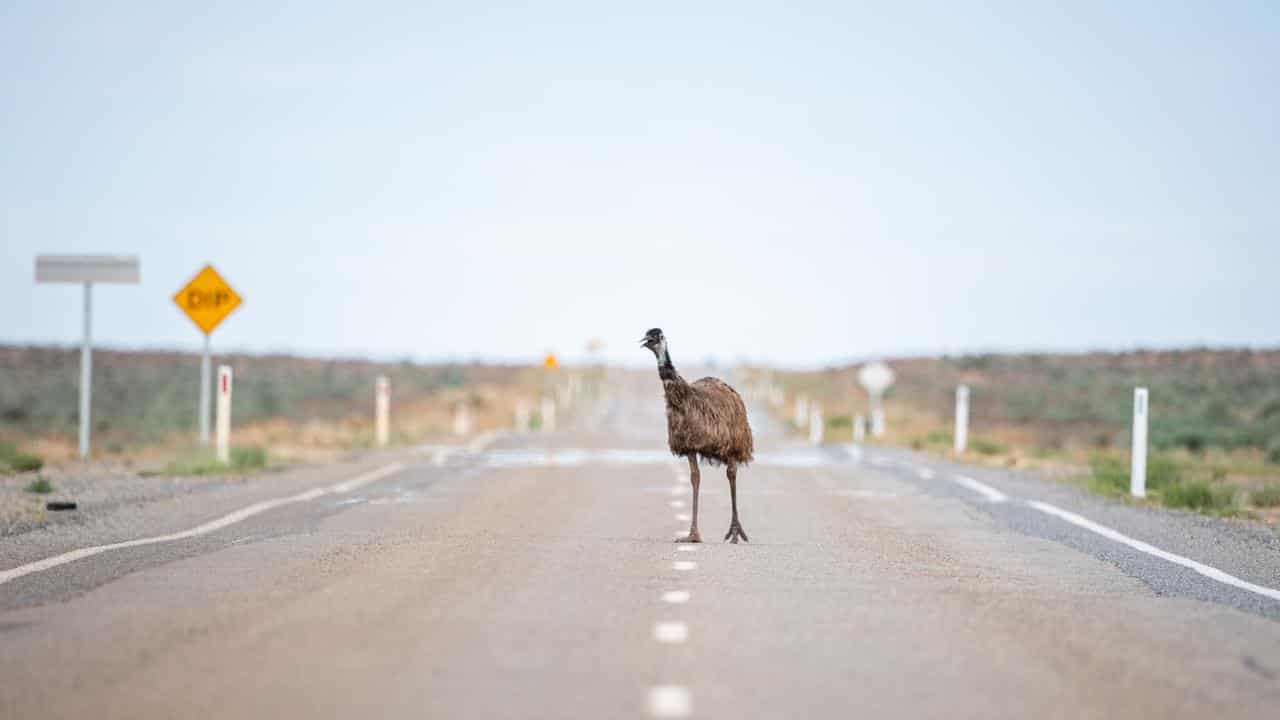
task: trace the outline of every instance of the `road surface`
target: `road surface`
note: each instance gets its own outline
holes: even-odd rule
[[[1115,504],[1021,475],[960,466],[902,451],[805,446],[785,437],[767,417],[754,410],[759,460],[740,475],[740,509],[751,544],[720,544],[730,518],[723,472],[704,470],[700,546],[675,545],[689,511],[686,465],[666,455],[659,382],[647,376],[627,378],[608,398],[576,412],[556,433],[497,436],[454,449],[428,448],[305,471],[195,503],[139,509],[131,521],[37,532],[0,540],[0,718],[437,717],[441,718],[1136,717],[1277,717],[1280,712],[1280,593],[1280,551],[1274,534],[1218,521]]]

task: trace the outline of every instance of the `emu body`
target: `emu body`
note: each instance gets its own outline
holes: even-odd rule
[[[734,543],[749,540],[739,521],[736,503],[736,479],[738,466],[747,464],[753,459],[753,440],[744,402],[734,389],[719,379],[708,377],[689,383],[680,376],[672,362],[661,329],[649,330],[641,344],[655,353],[664,390],[669,446],[672,453],[689,459],[692,490],[691,532],[681,542],[701,542],[698,526],[698,499],[700,482],[699,457],[711,464],[725,464],[731,491],[732,517],[730,528],[724,539]]]

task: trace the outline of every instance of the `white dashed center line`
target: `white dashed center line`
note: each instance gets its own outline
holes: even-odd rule
[[[680,500],[671,500],[670,503],[670,507],[678,509],[684,507],[684,501]]]
[[[672,568],[677,571],[691,571],[697,568],[697,564],[693,561],[676,561],[672,563]]]
[[[934,471],[928,468],[919,468],[918,473],[919,477],[925,480],[929,480],[933,479],[937,475]]]
[[[669,604],[683,604],[688,602],[691,597],[691,592],[683,590],[668,591],[663,593],[662,600]]]
[[[674,685],[663,685],[652,688],[648,695],[648,708],[651,715],[658,718],[679,718],[688,717],[692,711],[692,702],[690,693],[685,687]]]
[[[665,621],[656,623],[653,630],[654,637],[658,642],[666,644],[679,644],[685,642],[688,637],[688,629],[686,623],[675,621]]]
[[[683,552],[688,553],[695,552],[697,548],[691,544],[684,544],[677,547],[677,552]]]
[[[689,522],[691,518],[689,514],[685,513],[680,513],[675,515],[676,520],[682,522]]]

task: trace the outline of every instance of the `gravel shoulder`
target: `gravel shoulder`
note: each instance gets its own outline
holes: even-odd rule
[[[244,475],[144,476],[134,472],[98,467],[73,471],[47,471],[42,473],[54,485],[54,492],[43,496],[23,490],[32,476],[0,477],[0,569],[7,569],[74,549],[184,530],[249,504],[337,482],[412,454],[408,449],[389,452],[356,454],[331,463],[302,465]],[[52,512],[43,509],[48,500],[75,500],[77,510]]]

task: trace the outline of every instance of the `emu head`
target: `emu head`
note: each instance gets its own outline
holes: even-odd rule
[[[666,352],[666,340],[660,328],[654,328],[649,330],[640,342],[641,345],[651,350],[656,356],[661,357]]]

